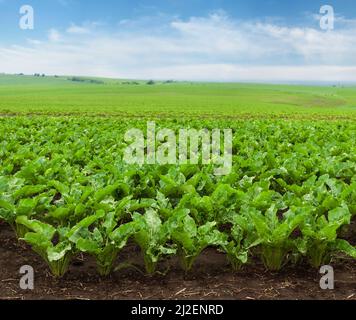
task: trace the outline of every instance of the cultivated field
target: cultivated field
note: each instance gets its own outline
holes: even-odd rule
[[[1,75],[0,80],[0,249],[1,282],[0,298],[15,297],[95,298],[110,299],[131,297],[138,298],[332,298],[355,299],[356,271],[355,265],[356,253],[356,88],[336,86],[302,86],[216,83],[155,82],[74,77],[38,77]],[[128,144],[124,134],[134,127],[146,132],[148,121],[156,121],[157,130],[167,128],[178,134],[181,128],[232,129],[232,169],[227,175],[215,176],[213,165],[171,164],[127,164],[123,159]],[[24,263],[34,267],[38,284],[35,291],[26,294],[17,287],[18,270]],[[319,267],[326,264],[334,265],[336,272],[336,289],[328,293],[319,288]]]
[[[115,80],[85,78],[71,77],[58,77],[0,76],[0,111],[4,114],[26,114],[31,113],[63,115],[67,114],[112,115],[142,117],[182,116],[211,117],[222,116],[226,118],[257,117],[270,118],[277,117],[347,118],[356,119],[356,87],[337,87],[327,86],[323,87],[301,86],[219,83],[158,82],[153,85],[147,85],[147,81]]]

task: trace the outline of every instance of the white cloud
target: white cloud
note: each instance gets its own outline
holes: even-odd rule
[[[76,34],[86,34],[90,33],[90,29],[82,26],[78,26],[74,24],[72,24],[69,28],[68,27],[66,31],[67,33]]]
[[[50,29],[48,33],[48,40],[51,42],[56,42],[60,41],[62,37],[60,33],[60,32],[55,29]]]
[[[31,45],[39,45],[43,42],[42,41],[34,39],[27,38],[29,39],[25,40]]]
[[[88,22],[85,22],[81,25],[79,25],[72,23],[66,30],[67,33],[72,34],[79,34],[77,35],[89,34],[93,32],[94,32],[97,27],[101,27],[105,25],[105,23],[98,21],[92,21]]]
[[[161,79],[169,79],[173,76],[176,80],[188,80],[192,79],[196,80],[235,81],[270,82],[288,81],[303,82],[320,82],[324,81],[329,82],[356,82],[356,67],[328,66],[319,65],[307,66],[287,66],[283,65],[267,66],[247,66],[232,64],[204,64],[200,65],[190,65],[155,68],[143,68],[141,71],[134,74],[134,78],[139,78],[140,74],[144,74],[146,79],[153,78],[159,73]]]
[[[174,18],[162,26],[161,31],[157,33],[157,26],[133,28],[133,24],[125,22],[119,25],[116,33],[103,33],[96,30],[96,23],[71,24],[63,35],[55,29],[49,30],[47,41],[30,39],[27,46],[0,47],[0,72],[19,73],[73,74],[130,78],[139,78],[195,80],[238,81],[301,81],[305,80],[322,81],[356,81],[356,25],[349,22],[341,28],[328,32],[308,27],[289,27],[274,23],[243,21],[234,21],[222,12],[205,17],[193,17],[184,21]]]

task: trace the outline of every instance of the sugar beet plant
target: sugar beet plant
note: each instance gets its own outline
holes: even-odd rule
[[[126,246],[136,246],[140,248],[147,273],[155,273],[161,260],[177,255],[184,270],[189,272],[204,249],[211,247],[225,254],[233,269],[238,270],[258,256],[268,269],[277,271],[287,264],[307,262],[314,268],[335,258],[356,259],[354,231],[351,223],[356,217],[356,127],[354,122],[338,122],[326,124],[322,122],[230,121],[223,120],[207,121],[161,120],[159,126],[177,131],[181,128],[233,128],[233,165],[230,175],[216,176],[212,165],[128,165],[123,160],[123,153],[126,146],[124,135],[127,129],[138,128],[145,130],[146,122],[134,120],[122,121],[112,119],[16,118],[0,119],[0,220],[11,226],[20,240],[26,243],[45,260],[54,276],[63,276],[76,254],[85,253],[96,259],[98,272],[104,276],[112,272]]]

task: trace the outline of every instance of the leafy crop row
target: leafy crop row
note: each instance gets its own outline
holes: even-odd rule
[[[356,214],[356,126],[352,121],[328,124],[324,122],[254,121],[240,122],[218,121],[193,121],[163,120],[158,125],[176,130],[183,128],[232,128],[234,133],[233,150],[233,169],[230,175],[218,177],[214,175],[212,166],[194,165],[151,165],[137,166],[125,164],[122,159],[123,151],[126,146],[123,137],[126,130],[132,128],[145,128],[146,123],[138,120],[123,122],[110,119],[32,118],[0,119],[0,220],[6,221],[14,230],[19,238],[29,244],[48,264],[54,275],[61,276],[65,273],[73,257],[80,252],[85,252],[96,258],[99,274],[106,275],[111,272],[122,249],[130,242],[136,243],[141,249],[147,272],[153,273],[161,259],[178,254],[184,270],[190,270],[200,253],[209,246],[224,252],[235,271],[250,262],[252,257],[259,257],[269,270],[279,270],[286,264],[307,261],[315,268],[327,262],[336,254],[341,253],[356,259],[356,247],[344,239]]]

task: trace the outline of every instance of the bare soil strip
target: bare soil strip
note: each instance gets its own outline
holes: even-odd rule
[[[0,299],[98,299],[102,300],[129,299],[240,299],[244,300],[265,299],[332,299],[356,300],[356,267],[354,261],[338,262],[333,263],[335,274],[335,290],[321,290],[319,286],[321,274],[307,266],[287,267],[277,274],[266,271],[262,265],[257,262],[237,273],[232,271],[226,260],[225,255],[219,253],[212,249],[208,249],[199,258],[192,272],[186,275],[179,267],[179,262],[175,259],[167,260],[160,265],[161,273],[151,277],[146,276],[135,268],[125,268],[117,271],[107,278],[102,278],[97,275],[94,261],[90,257],[80,256],[72,263],[69,271],[63,279],[54,279],[50,274],[44,262],[25,245],[18,243],[11,230],[6,226],[0,223]],[[19,286],[20,275],[19,270],[22,265],[32,265],[35,270],[35,289],[31,291],[21,290]],[[141,259],[139,250],[133,245],[129,245],[121,254],[118,262],[128,260],[143,271],[143,263]]]

